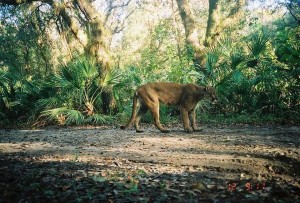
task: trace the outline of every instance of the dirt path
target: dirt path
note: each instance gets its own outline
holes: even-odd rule
[[[123,131],[111,128],[67,128],[32,130],[0,130],[0,202],[13,201],[33,201],[40,200],[109,202],[238,202],[242,200],[248,202],[277,202],[281,200],[288,202],[300,202],[300,127],[281,127],[229,126],[213,127],[205,126],[201,132],[186,134],[179,127],[166,134],[161,133],[151,126],[147,128],[145,133],[137,134],[133,131]]]

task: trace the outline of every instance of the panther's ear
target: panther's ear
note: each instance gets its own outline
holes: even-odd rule
[[[208,86],[205,86],[205,91],[208,91]]]

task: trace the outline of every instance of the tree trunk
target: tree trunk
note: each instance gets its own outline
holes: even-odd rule
[[[198,29],[195,22],[195,18],[189,6],[188,1],[189,0],[176,0],[181,18],[185,29],[186,41],[188,48],[192,49],[193,53],[193,62],[196,68],[206,73],[205,68],[205,50],[204,52],[205,47],[200,43]]]
[[[216,0],[209,0],[209,10],[205,40],[203,44],[200,43],[198,29],[196,25],[195,18],[188,3],[188,0],[177,0],[178,9],[185,29],[186,38],[186,42],[188,46],[194,51],[193,60],[195,67],[201,71],[207,76],[207,72],[205,66],[205,47],[209,47],[216,41],[218,36],[223,32],[225,28],[238,21],[243,7],[246,3],[245,0],[239,0],[232,2],[228,1]],[[224,16],[225,11],[222,11],[222,5],[226,5],[229,9],[226,10],[228,14]]]
[[[75,0],[75,4],[77,4],[87,20],[89,28],[89,39],[87,44],[85,48],[88,55],[95,57],[96,61],[97,64],[100,65],[101,69],[101,73],[103,73],[108,70],[110,69],[110,64],[111,62],[110,55],[108,47],[108,42],[110,41],[111,35],[109,30],[104,27],[104,23],[102,20],[103,17],[99,14],[95,8],[86,0]]]
[[[88,21],[90,30],[89,35],[89,40],[85,48],[87,55],[94,57],[96,59],[96,63],[100,69],[100,73],[103,78],[106,72],[110,70],[111,66],[111,60],[108,46],[111,36],[109,30],[104,27],[104,23],[102,20],[102,18],[96,10],[87,0],[75,0],[75,2],[83,13]],[[111,88],[105,88],[101,94],[102,102],[102,109],[103,113],[108,114],[111,110],[115,108],[114,101],[113,93]]]
[[[209,13],[208,15],[207,26],[205,40],[205,46],[209,46],[217,34],[217,33],[214,32],[216,29],[218,18],[217,6],[219,1],[220,0],[209,0]]]
[[[218,36],[222,36],[224,30],[239,21],[241,17],[243,12],[243,8],[246,4],[246,0],[238,0],[232,3],[227,1],[217,0],[209,0],[209,9],[207,25],[205,40],[205,46],[209,47],[210,46],[214,44],[214,43],[218,38]],[[227,15],[224,15],[223,11],[221,10],[224,10],[223,6],[228,6],[229,10],[227,11]]]

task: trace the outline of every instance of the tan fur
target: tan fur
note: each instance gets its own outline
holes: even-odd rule
[[[214,101],[216,100],[215,88],[207,86],[200,86],[193,84],[161,83],[149,83],[139,87],[136,91],[134,95],[132,110],[132,114],[130,119],[127,125],[120,128],[125,129],[129,127],[134,123],[137,132],[142,132],[139,128],[139,122],[143,115],[147,113],[149,109],[153,117],[155,126],[162,132],[170,132],[162,127],[160,123],[159,114],[159,106],[160,102],[170,106],[178,106],[180,110],[182,118],[185,132],[189,132],[196,131],[196,123],[195,108],[197,104],[200,100],[204,98],[208,98]],[[140,108],[138,110],[138,103],[140,104]],[[189,125],[191,120],[192,127]]]

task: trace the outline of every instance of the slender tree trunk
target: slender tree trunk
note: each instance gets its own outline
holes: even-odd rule
[[[88,55],[95,57],[97,64],[101,66],[102,72],[103,73],[108,70],[110,69],[111,63],[110,55],[108,46],[111,36],[111,34],[109,30],[104,27],[104,23],[102,20],[103,17],[99,14],[95,8],[86,0],[75,0],[75,2],[83,13],[88,21],[89,27],[90,32],[88,33],[89,35],[89,39],[87,44],[85,48]]]
[[[176,39],[177,45],[177,54],[179,58],[180,63],[180,67],[182,67],[183,64],[182,59],[183,58],[181,48],[181,39],[180,32],[177,21],[176,17],[178,16],[174,15],[176,9],[173,7],[175,7],[174,2],[174,0],[172,0],[172,4],[173,18],[173,23],[175,27],[175,29],[174,27]]]
[[[207,28],[205,37],[205,41],[201,45],[197,26],[195,20],[195,18],[188,3],[189,0],[177,0],[178,9],[185,29],[186,38],[186,42],[188,46],[194,51],[193,60],[195,67],[202,71],[207,76],[207,72],[205,68],[205,47],[211,46],[217,39],[217,38],[224,30],[227,27],[238,21],[242,13],[242,9],[246,3],[246,0],[237,0],[234,2],[230,1],[214,0],[209,0],[209,11],[208,15]],[[225,17],[221,7],[226,3],[229,8],[227,16]]]
[[[223,32],[225,28],[229,27],[237,22],[241,19],[243,13],[243,9],[246,3],[246,0],[236,0],[236,1],[232,3],[229,0],[228,2],[223,0],[209,0],[209,9],[207,25],[205,40],[205,41],[204,45],[208,47],[214,44],[215,42],[218,38],[218,36],[222,36],[222,32]],[[232,5],[226,5],[230,8],[225,16],[222,12],[222,6],[227,3]]]
[[[198,29],[195,22],[195,18],[192,12],[188,3],[188,0],[176,0],[181,18],[185,29],[186,41],[188,47],[192,49],[194,55],[193,56],[193,62],[196,68],[201,70],[201,71],[205,72],[205,66],[204,68],[205,62],[205,50],[204,52],[205,47],[200,43]]]
[[[205,40],[205,46],[209,46],[214,39],[214,36],[218,35],[216,34],[218,33],[214,33],[215,29],[217,25],[218,16],[217,7],[219,0],[209,0],[209,11],[208,15],[207,26]]]
[[[90,32],[89,33],[89,40],[85,48],[88,55],[94,57],[96,60],[96,64],[101,68],[100,73],[103,78],[107,71],[109,71],[111,67],[111,60],[108,46],[110,41],[111,35],[110,31],[104,27],[104,22],[102,21],[103,17],[99,15],[95,8],[86,0],[75,0],[75,2],[88,20]],[[101,93],[102,103],[102,109],[103,113],[108,114],[111,110],[115,108],[115,103],[111,88],[107,88]]]

